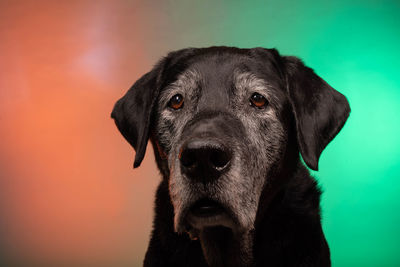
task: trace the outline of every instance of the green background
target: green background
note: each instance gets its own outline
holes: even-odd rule
[[[181,1],[166,1],[165,11],[173,25],[164,36],[170,44],[168,50],[191,46],[198,47],[216,45],[277,48],[281,54],[298,56],[330,84],[348,98],[352,111],[349,119],[343,129],[323,153],[320,159],[320,171],[314,173],[323,189],[322,204],[323,227],[330,247],[333,266],[400,266],[400,160],[400,75],[399,71],[400,53],[400,1],[209,1]]]

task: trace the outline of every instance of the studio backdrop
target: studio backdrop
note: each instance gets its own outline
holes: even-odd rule
[[[348,98],[352,111],[344,128],[321,155],[319,172],[313,172],[324,192],[322,196],[322,224],[330,247],[333,266],[400,266],[400,69],[400,2],[395,0],[282,1],[188,1],[184,0],[146,1],[0,1],[0,262],[15,266],[141,266],[151,230],[155,189],[161,178],[156,168],[152,148],[148,146],[145,160],[138,169],[132,170],[134,151],[121,136],[110,117],[114,102],[125,93],[131,85],[169,51],[187,47],[205,47],[217,45],[276,48],[284,55],[297,55],[319,75]]]

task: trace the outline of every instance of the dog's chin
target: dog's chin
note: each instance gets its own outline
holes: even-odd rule
[[[216,227],[220,226],[224,227],[229,228],[234,232],[239,231],[240,227],[237,220],[230,210],[229,208],[225,207],[221,204],[216,201],[209,199],[205,198],[197,201],[191,205],[186,208],[184,212],[182,212],[181,217],[178,221],[178,224],[176,228],[178,232],[187,232],[192,239],[196,239],[200,233],[206,228]]]

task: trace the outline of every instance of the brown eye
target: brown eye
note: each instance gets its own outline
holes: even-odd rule
[[[168,106],[176,110],[182,108],[183,106],[183,96],[181,94],[177,94],[173,96],[170,100],[168,104]]]
[[[250,103],[251,105],[261,109],[262,108],[264,108],[268,103],[267,99],[265,97],[258,93],[253,93],[251,97],[250,98]]]

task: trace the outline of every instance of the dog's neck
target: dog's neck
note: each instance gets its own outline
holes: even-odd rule
[[[230,229],[223,227],[214,227],[212,228],[206,228],[200,232],[199,238],[205,258],[210,267],[222,267],[226,266],[233,267],[245,267],[252,266],[253,260],[253,231],[241,233],[233,233]]]

